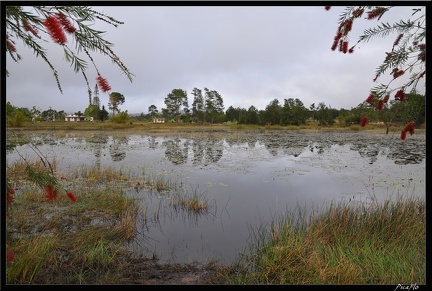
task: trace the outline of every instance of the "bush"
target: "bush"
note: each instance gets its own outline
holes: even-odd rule
[[[22,127],[27,119],[27,118],[23,112],[19,111],[16,111],[14,112],[8,116],[7,117],[7,125],[11,127]]]
[[[116,123],[125,123],[130,120],[128,119],[130,118],[127,112],[121,112],[116,115],[112,117],[112,121]]]

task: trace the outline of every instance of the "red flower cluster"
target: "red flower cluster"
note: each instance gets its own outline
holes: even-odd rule
[[[411,121],[407,123],[403,129],[402,129],[400,138],[401,140],[405,140],[406,138],[406,134],[409,133],[412,135],[415,133],[415,128],[414,130],[415,124],[413,121]]]
[[[420,44],[418,46],[421,52],[420,53],[418,57],[418,59],[422,61],[423,62],[425,62],[426,52],[425,53],[426,49],[426,44],[424,43]]]
[[[13,196],[11,195],[15,194],[15,190],[11,187],[10,186],[7,190],[7,204],[11,204],[13,201]]]
[[[10,251],[7,251],[6,256],[6,258],[7,262],[12,263],[10,262],[14,262],[15,258],[14,253]]]
[[[341,43],[340,41],[340,46],[339,51],[343,52],[344,54],[347,53],[348,49],[348,41],[342,41]]]
[[[16,52],[16,48],[11,41],[7,39],[6,42],[7,48],[9,51]]]
[[[396,69],[393,75],[394,79],[395,79],[404,74],[404,70],[398,70]]]
[[[353,22],[353,19],[349,18],[350,19],[347,19],[342,23],[340,25],[337,32],[335,38],[334,36],[334,41],[331,48],[334,51],[338,46],[339,44],[339,51],[346,53],[348,50],[348,41],[341,37],[343,37],[347,36],[350,31],[351,31]],[[350,53],[352,53],[354,48],[350,48]]]
[[[99,86],[102,91],[102,92],[106,92],[111,90],[111,88],[106,79],[105,79],[100,75],[98,75],[98,77],[96,79]]]
[[[377,110],[382,110],[384,107],[384,100],[382,99],[380,99],[377,104],[376,107]]]
[[[45,195],[44,197],[49,199],[50,200],[56,199],[58,196],[58,190],[52,186],[50,185],[45,187]]]
[[[372,104],[372,103],[376,96],[375,95],[371,93],[367,98],[365,101],[366,103],[371,104]]]
[[[362,13],[363,15],[364,9],[360,7],[356,9],[352,12],[353,17],[356,18],[357,18],[361,17]]]
[[[76,30],[76,28],[72,25],[71,21],[67,18],[67,16],[60,12],[56,14],[56,17],[59,21],[63,27],[67,32],[71,34],[75,32]]]
[[[393,45],[394,46],[398,45],[399,43],[399,42],[403,36],[403,34],[400,34],[395,41]]]
[[[30,31],[34,36],[38,35],[38,31],[25,19],[23,19],[22,22],[23,27],[25,31]]]
[[[361,121],[361,127],[365,127],[368,121],[368,117],[367,116],[363,116],[362,120]]]
[[[369,15],[366,18],[369,20],[376,19],[374,18],[379,18],[389,9],[382,7],[378,7],[373,10],[366,13]]]
[[[75,203],[76,201],[77,203],[77,198],[75,196],[72,192],[67,192],[67,194],[66,194],[71,201]]]
[[[405,97],[405,92],[401,89],[402,90],[398,90],[395,95],[395,99],[400,101],[404,101]]]
[[[61,24],[57,18],[52,16],[50,16],[44,21],[43,22],[44,26],[47,28],[50,35],[53,40],[57,43],[64,45],[67,41],[66,35],[65,35],[62,27]]]

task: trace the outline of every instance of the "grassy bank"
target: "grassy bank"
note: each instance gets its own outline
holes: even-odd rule
[[[202,131],[208,132],[223,131],[229,131],[268,130],[330,130],[353,131],[375,131],[385,133],[386,129],[384,125],[375,125],[369,124],[364,127],[360,127],[357,123],[347,127],[341,127],[336,125],[331,127],[323,127],[316,124],[303,125],[299,126],[290,126],[268,125],[262,126],[258,125],[225,123],[226,124],[207,124],[167,123],[161,124],[146,122],[138,122],[116,123],[111,121],[77,122],[70,122],[58,121],[56,122],[25,122],[21,127],[12,127],[8,126],[7,129],[11,129],[15,131],[25,130],[36,131],[41,131],[45,130],[52,131],[98,131],[103,130],[127,132],[132,133],[136,132],[161,133],[189,132]],[[395,131],[399,132],[404,125],[390,126],[389,131]],[[416,129],[416,132],[424,132],[424,129]]]
[[[359,284],[384,284],[395,285],[403,283],[410,284],[426,284],[426,208],[424,200],[409,197],[385,201],[385,203],[373,205],[367,208],[361,205],[353,207],[346,203],[334,204],[316,218],[302,216],[301,211],[277,218],[273,223],[270,231],[257,234],[249,252],[244,253],[235,268],[227,269],[219,274],[225,276],[225,282],[232,284],[342,284],[346,285]]]

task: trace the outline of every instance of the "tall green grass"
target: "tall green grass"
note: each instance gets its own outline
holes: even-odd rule
[[[259,230],[254,235],[254,240],[247,251],[240,255],[234,267],[221,272],[227,283],[234,284],[388,284],[412,283],[426,284],[426,220],[425,201],[414,197],[386,200],[383,204],[375,204],[367,208],[362,205],[354,207],[347,203],[333,203],[316,217],[306,217],[301,209],[277,218],[272,222],[269,231]]]

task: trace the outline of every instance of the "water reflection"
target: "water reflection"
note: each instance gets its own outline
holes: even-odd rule
[[[272,157],[289,156],[297,157],[307,151],[321,155],[330,150],[333,145],[349,145],[351,150],[358,152],[361,157],[368,158],[370,164],[376,163],[378,156],[383,155],[392,160],[397,164],[417,164],[425,160],[425,139],[415,135],[404,141],[400,141],[398,137],[385,135],[349,133],[309,133],[275,132],[271,133],[259,132],[250,134],[228,133],[222,137],[210,136],[201,137],[197,136],[191,137],[147,135],[112,135],[101,133],[95,134],[85,137],[81,137],[74,135],[66,135],[62,137],[58,137],[51,134],[7,134],[6,149],[8,154],[13,153],[14,148],[28,144],[32,144],[36,146],[65,146],[88,147],[92,149],[99,165],[103,152],[107,149],[112,161],[117,162],[124,160],[132,147],[137,144],[152,150],[164,149],[166,158],[174,165],[186,164],[189,160],[193,165],[206,165],[218,163],[228,148],[236,148],[253,149],[262,144]],[[132,144],[128,143],[133,140]]]

